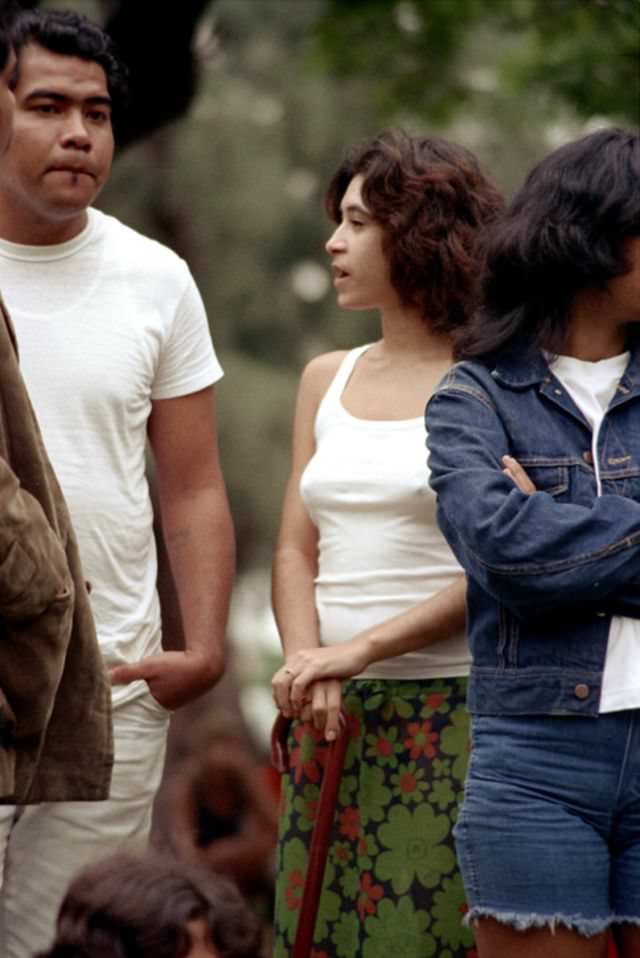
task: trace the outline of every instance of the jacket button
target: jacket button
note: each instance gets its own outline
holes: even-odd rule
[[[580,683],[575,686],[574,693],[577,699],[584,700],[589,697],[590,691],[589,686],[583,683]]]
[[[593,464],[594,461],[592,452],[590,450],[586,450],[582,455],[583,460],[590,465],[594,465]]]

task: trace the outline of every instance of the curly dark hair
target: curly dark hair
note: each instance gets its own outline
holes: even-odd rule
[[[182,958],[189,952],[190,942],[187,923],[201,918],[207,924],[213,945],[221,958],[258,958],[260,934],[257,920],[235,886],[228,880],[199,867],[179,862],[169,856],[154,854],[138,857],[126,854],[119,854],[82,870],[69,886],[58,915],[55,941],[51,947],[35,958]]]
[[[104,71],[111,100],[115,123],[126,108],[128,93],[127,68],[119,58],[110,37],[97,25],[82,15],[71,11],[53,10],[25,10],[17,15],[11,24],[10,31],[11,40],[18,59],[15,80],[18,74],[20,65],[20,51],[29,44],[37,44],[52,52],[67,56],[72,56],[98,63]]]
[[[503,199],[496,188],[483,173],[475,156],[463,147],[437,137],[411,136],[401,131],[386,131],[351,149],[333,177],[326,193],[325,203],[328,214],[338,224],[341,218],[340,204],[351,180],[360,173],[364,178],[362,195],[370,213],[384,230],[384,248],[389,258],[391,280],[403,304],[419,308],[425,320],[434,329],[450,332],[467,322],[478,302],[478,278],[482,261],[484,230],[503,209]]]
[[[455,352],[462,357],[487,356],[517,340],[554,353],[560,353],[567,338],[571,307],[578,292],[588,288],[603,288],[610,280],[627,272],[630,267],[625,256],[625,239],[640,235],[640,133],[618,128],[604,128],[554,150],[532,169],[502,218],[489,233],[484,290],[484,306],[458,339]]]

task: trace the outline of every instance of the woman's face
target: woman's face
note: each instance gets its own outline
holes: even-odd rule
[[[391,282],[388,258],[383,248],[384,231],[371,215],[362,197],[363,176],[359,174],[351,180],[340,204],[340,222],[326,244],[327,251],[330,255],[338,304],[343,308],[356,310],[371,309],[382,310],[400,305],[399,297]]]

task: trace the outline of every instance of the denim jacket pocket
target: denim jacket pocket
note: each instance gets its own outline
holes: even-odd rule
[[[626,462],[631,459],[630,455],[625,457],[608,457],[600,471],[603,494],[610,494],[619,495],[640,501],[640,467]]]
[[[557,498],[568,493],[570,485],[569,476],[570,460],[566,459],[559,460],[554,458],[538,456],[528,457],[521,456],[517,459],[538,491],[546,493]]]

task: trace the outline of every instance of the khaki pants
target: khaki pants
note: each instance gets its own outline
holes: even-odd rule
[[[70,880],[83,866],[106,857],[124,847],[129,851],[146,848],[149,836],[153,802],[162,776],[169,714],[147,693],[113,710],[115,760],[110,799],[102,802],[63,802],[20,807],[10,806],[0,807],[0,953],[3,958],[29,958],[52,943],[57,912]]]

